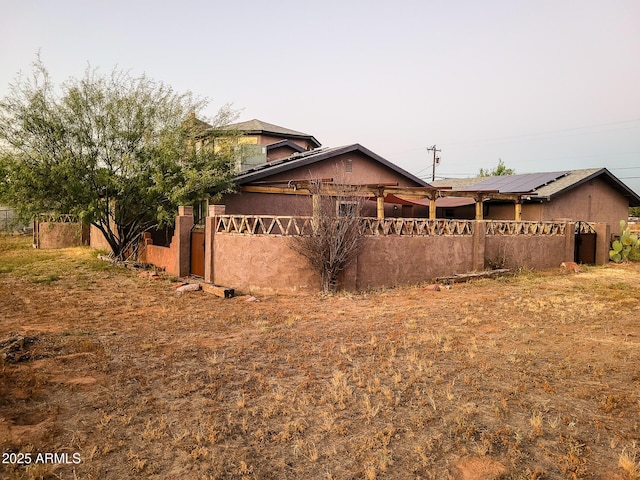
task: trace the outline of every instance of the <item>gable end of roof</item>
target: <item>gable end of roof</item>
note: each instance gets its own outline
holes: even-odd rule
[[[236,177],[236,185],[244,185],[280,173],[297,168],[307,166],[343,154],[357,151],[371,158],[401,175],[411,180],[421,186],[429,186],[426,182],[371,151],[359,144],[353,144],[345,146],[332,148],[317,149],[294,154],[287,158],[264,164],[242,173]]]
[[[630,207],[636,207],[640,206],[640,196],[631,189],[614,175],[607,168],[574,170],[567,176],[567,180],[574,180],[569,184],[555,189],[544,196],[550,200],[568,191],[584,184],[596,178],[600,177],[628,199]],[[570,179],[574,175],[582,176],[580,178]]]

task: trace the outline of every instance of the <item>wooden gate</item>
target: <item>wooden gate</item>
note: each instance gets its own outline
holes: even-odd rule
[[[204,277],[205,242],[205,231],[203,226],[195,226],[191,231],[191,260],[190,273],[195,276]]]
[[[580,221],[576,223],[575,239],[574,258],[575,263],[591,264],[595,264],[596,254],[596,233],[592,226],[589,223]]]

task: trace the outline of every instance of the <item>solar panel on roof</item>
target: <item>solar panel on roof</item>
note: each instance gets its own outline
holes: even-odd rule
[[[468,191],[489,190],[496,190],[502,193],[527,193],[556,180],[570,173],[562,170],[562,172],[549,172],[492,177],[478,183],[470,187],[463,189]]]

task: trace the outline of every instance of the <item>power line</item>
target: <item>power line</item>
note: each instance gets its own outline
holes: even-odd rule
[[[640,123],[640,118],[635,119],[585,126],[536,132],[528,134],[514,135],[499,137],[481,139],[469,141],[446,143],[447,146],[464,145],[471,145],[483,143],[487,143],[505,141],[513,141],[521,139],[524,140],[541,136],[575,132],[592,129],[620,125]],[[631,125],[623,128],[635,128]]]

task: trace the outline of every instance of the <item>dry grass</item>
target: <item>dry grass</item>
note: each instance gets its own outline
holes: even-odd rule
[[[269,297],[248,303],[241,297],[226,301],[200,292],[177,296],[168,281],[143,280],[128,270],[99,267],[90,250],[80,248],[51,252],[30,250],[22,239],[0,238],[0,342],[15,333],[33,338],[21,362],[0,364],[0,445],[2,452],[37,452],[80,453],[81,464],[0,465],[0,477],[12,479],[199,478],[242,479],[275,478],[344,479],[504,479],[569,478],[640,479],[636,445],[640,435],[640,327],[638,323],[640,264],[592,268],[573,276],[556,271],[467,284],[434,293],[418,287],[345,296]]]

